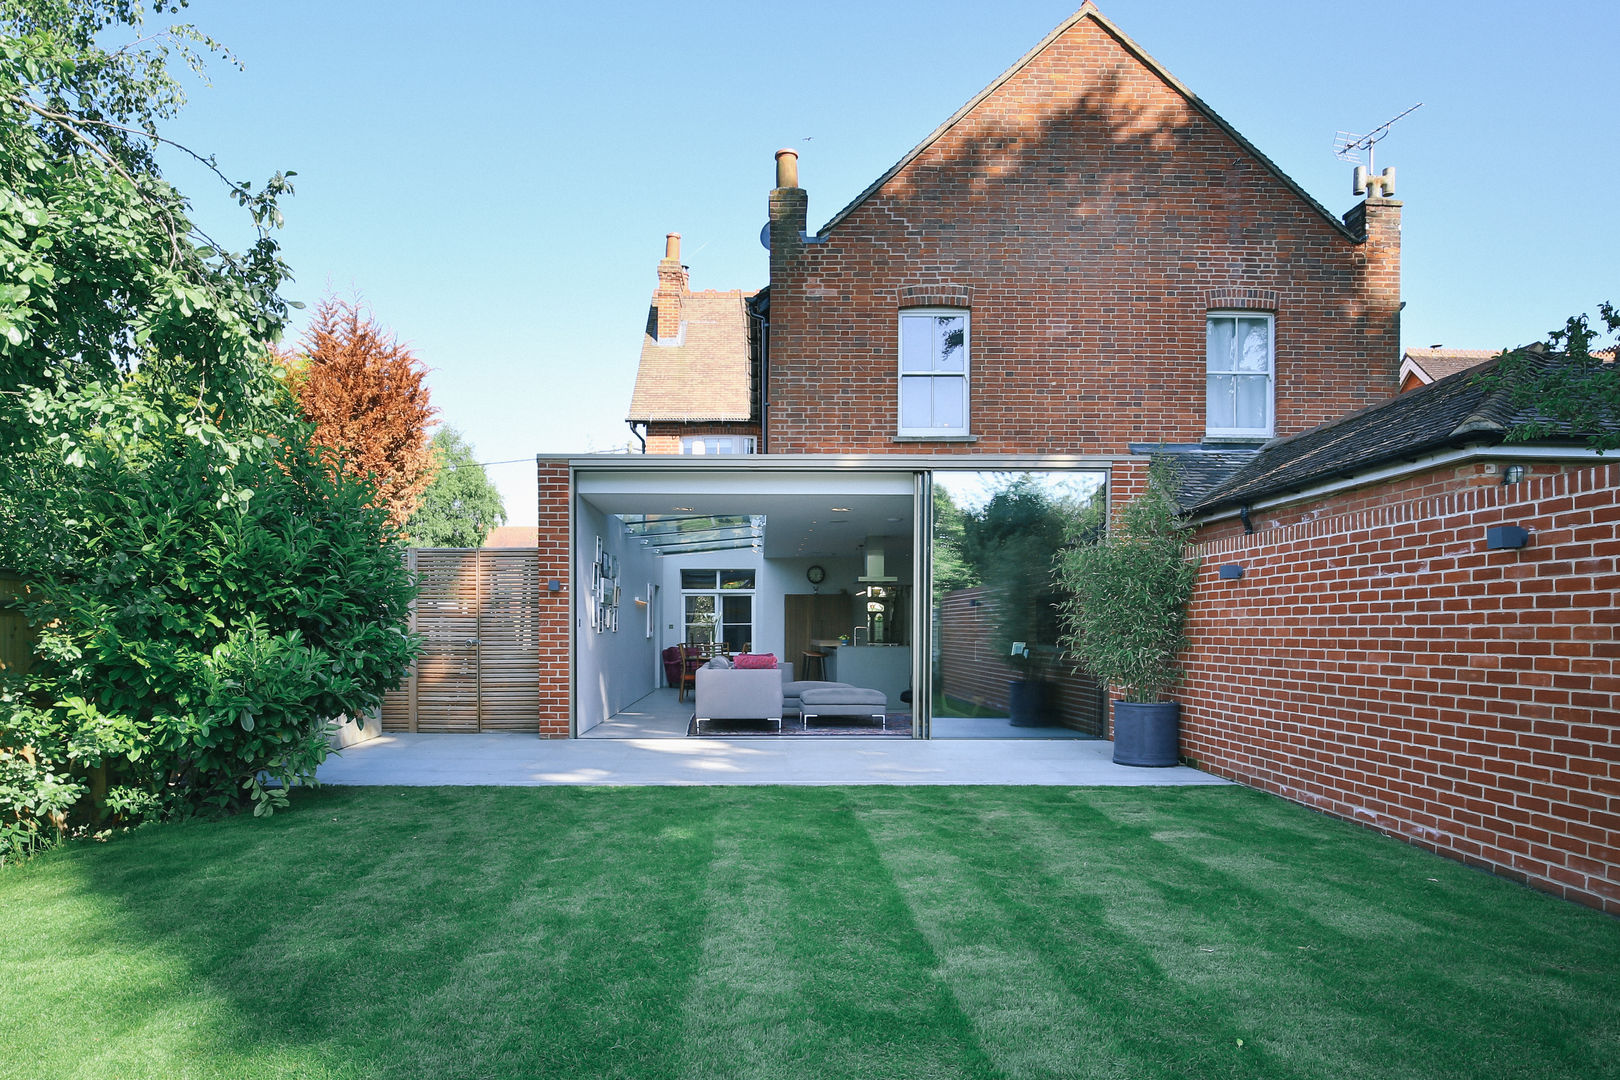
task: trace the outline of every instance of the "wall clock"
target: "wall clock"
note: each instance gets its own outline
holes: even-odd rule
[[[809,582],[816,586],[820,584],[826,579],[826,572],[822,566],[818,565],[811,565],[806,572],[806,576]]]

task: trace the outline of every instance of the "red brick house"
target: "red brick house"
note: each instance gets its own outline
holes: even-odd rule
[[[1376,195],[1339,216],[1329,212],[1088,2],[812,234],[795,151],[777,153],[777,185],[769,194],[770,281],[758,292],[691,292],[675,233],[658,264],[628,421],[643,439],[646,455],[544,462],[540,502],[574,527],[542,553],[560,565],[546,577],[590,579],[598,545],[622,562],[661,551],[633,570],[658,631],[632,648],[596,629],[596,596],[573,608],[571,674],[595,698],[543,722],[556,735],[588,731],[645,692],[652,667],[642,652],[708,634],[793,659],[828,649],[847,674],[862,624],[882,653],[892,707],[910,706],[917,735],[937,737],[1010,708],[1011,685],[1028,663],[1047,687],[1046,718],[1065,732],[1098,732],[1102,713],[1095,686],[1065,678],[1051,651],[1051,626],[1007,627],[988,595],[1003,581],[933,581],[934,546],[957,542],[934,516],[964,510],[976,529],[994,497],[1021,477],[1069,507],[1095,494],[1128,495],[1154,451],[1175,448],[1195,485],[1212,486],[1271,438],[1296,433],[1393,395],[1399,356],[1400,202]],[[719,588],[724,571],[752,587]]]
[[[1389,589],[1447,588],[1457,566],[1475,574],[1476,531],[1516,513],[1540,530],[1533,562],[1552,593],[1614,598],[1614,554],[1582,530],[1615,528],[1589,501],[1613,495],[1614,477],[1566,446],[1512,487],[1477,483],[1522,460],[1498,453],[1500,437],[1450,428],[1439,458],[1402,448],[1351,484],[1272,489],[1231,506],[1237,488],[1347,415],[1374,413],[1398,391],[1401,203],[1380,191],[1338,216],[1323,207],[1088,2],[812,233],[796,152],[779,151],[769,205],[770,280],[757,292],[692,293],[673,234],[659,263],[629,419],[647,453],[540,459],[540,734],[595,736],[644,706],[662,678],[660,650],[684,640],[714,640],[795,661],[825,651],[835,678],[879,689],[916,738],[1096,735],[1105,721],[1099,688],[1065,675],[1040,617],[1018,614],[1019,572],[1050,557],[1017,541],[1094,498],[1128,499],[1156,453],[1178,455],[1186,499],[1206,514],[1184,753],[1206,767],[1598,904],[1614,900],[1614,803],[1596,781],[1549,811],[1571,759],[1600,763],[1612,793],[1614,729],[1518,712],[1496,726],[1534,766],[1474,769],[1468,688],[1502,651],[1486,641],[1540,642],[1530,615],[1499,632],[1435,631],[1474,647],[1429,651],[1428,601]],[[1613,710],[1612,621],[1594,614],[1548,652],[1589,666],[1586,688],[1559,685],[1555,659],[1530,661],[1531,673],[1570,701],[1534,707]],[[1481,577],[1432,600],[1445,610],[1494,588]],[[1211,575],[1218,560],[1253,564],[1238,590]],[[1408,559],[1454,561],[1394,570],[1380,554],[1395,543]],[[1435,726],[1419,730],[1389,714],[1391,696]],[[1342,577],[1363,590],[1331,603],[1321,582]],[[1471,549],[1467,557],[1430,550],[1429,531]],[[1255,533],[1243,531],[1261,503],[1278,508]],[[1502,698],[1543,693],[1483,679]],[[1447,398],[1438,383],[1397,401]],[[1294,637],[1296,617],[1313,619],[1318,636]],[[1431,797],[1419,792],[1442,776],[1454,789]]]

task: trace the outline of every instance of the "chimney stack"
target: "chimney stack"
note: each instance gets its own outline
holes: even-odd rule
[[[775,186],[780,189],[798,188],[798,154],[796,150],[789,148],[784,148],[776,152],[777,181]]]
[[[1401,264],[1401,233],[1402,201],[1376,195],[1370,184],[1368,197],[1345,214],[1343,219],[1362,247],[1361,273],[1366,305],[1364,314],[1366,337],[1376,356],[1388,365],[1387,372],[1391,385],[1397,385],[1400,360]]]
[[[689,289],[688,271],[680,264],[680,233],[672,232],[666,235],[666,248],[664,257],[658,264],[658,285],[653,300],[656,317],[654,335],[660,344],[675,344],[679,337],[682,318],[683,297]]]
[[[805,190],[799,187],[797,150],[785,148],[775,152],[777,186],[769,194],[769,230],[772,270],[800,252],[807,223],[808,196]]]

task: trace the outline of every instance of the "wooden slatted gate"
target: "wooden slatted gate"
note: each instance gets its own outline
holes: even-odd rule
[[[382,730],[423,732],[538,731],[539,701],[539,555],[535,548],[410,549],[405,557],[421,588],[411,611],[411,628],[424,638],[423,651],[402,686],[385,697],[382,715]]]

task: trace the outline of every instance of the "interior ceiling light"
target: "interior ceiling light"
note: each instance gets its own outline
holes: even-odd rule
[[[671,508],[676,511],[694,512],[695,508],[683,506],[676,506]]]
[[[847,507],[835,506],[830,508],[833,512],[850,512],[851,508]]]

